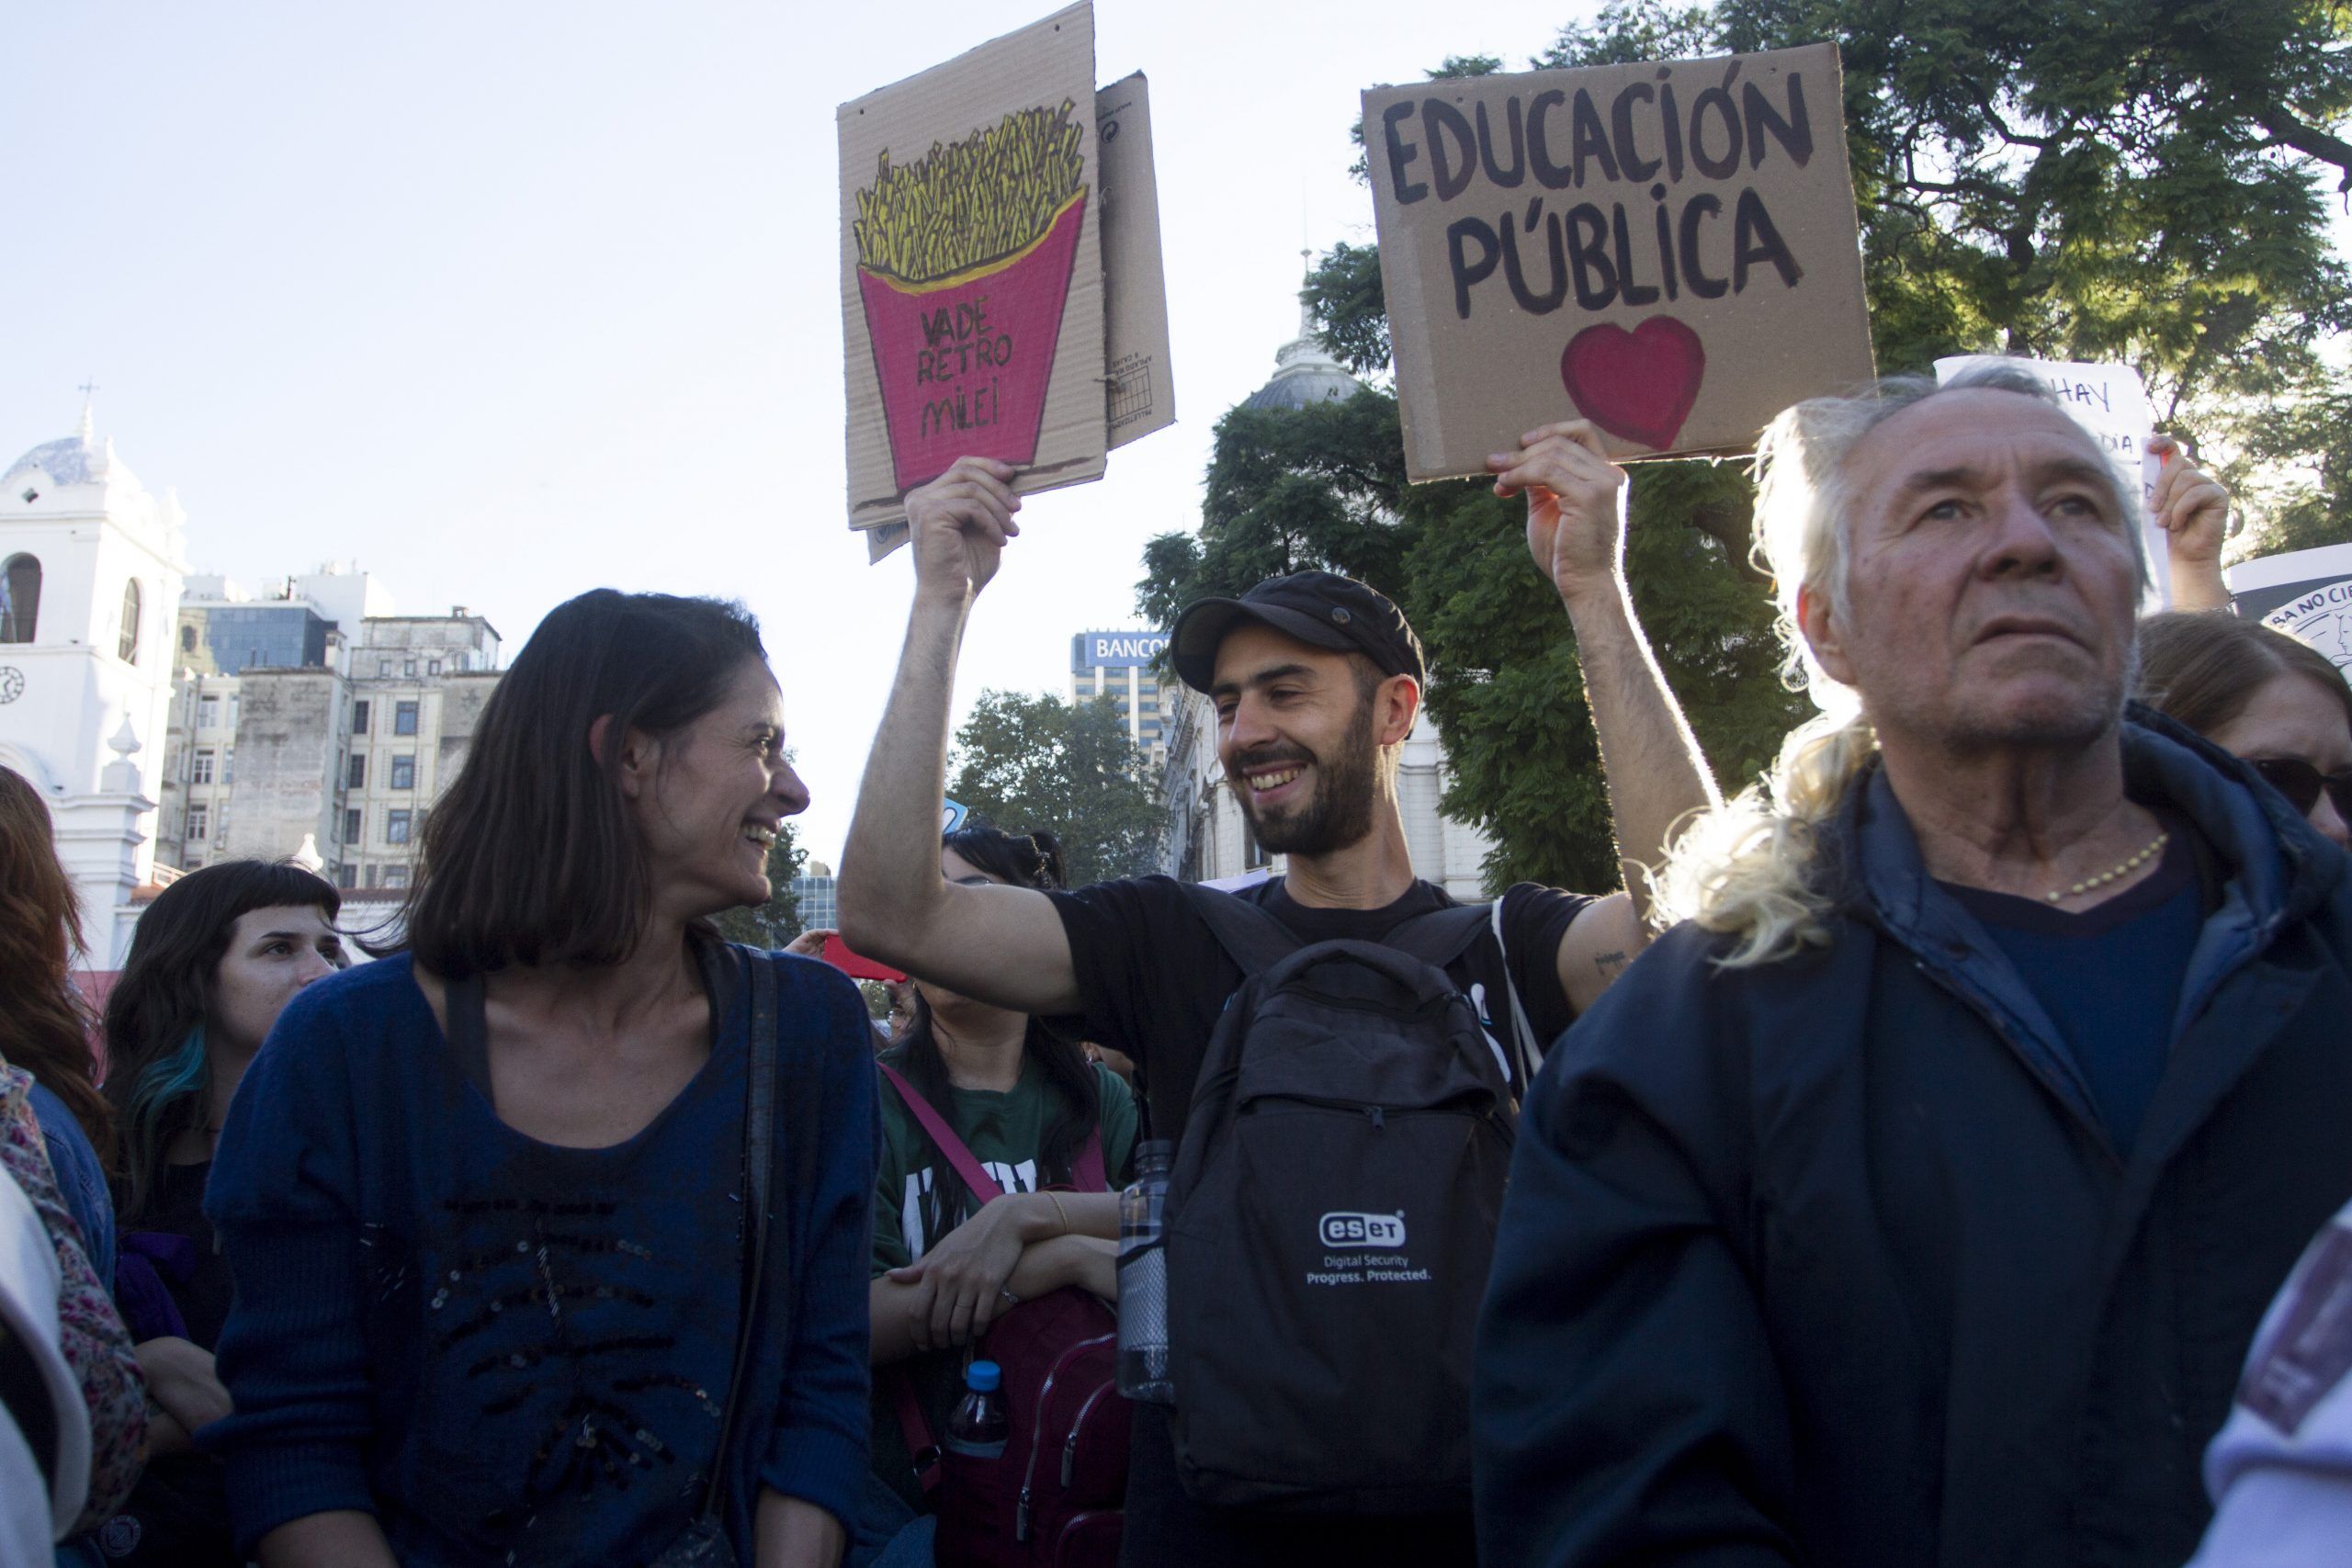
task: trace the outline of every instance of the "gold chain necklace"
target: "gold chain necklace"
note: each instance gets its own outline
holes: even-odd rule
[[[2046,895],[2047,901],[2054,904],[2120,879],[2132,872],[2164,849],[2169,841],[2169,831],[2160,831],[2153,840],[2137,852],[2110,869],[2077,882],[2063,891],[2052,891]]]

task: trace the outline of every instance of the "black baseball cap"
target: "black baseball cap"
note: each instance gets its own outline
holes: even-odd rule
[[[1308,646],[1364,655],[1385,675],[1408,674],[1426,685],[1426,665],[1421,643],[1395,603],[1366,584],[1334,572],[1309,570],[1267,580],[1237,598],[1212,597],[1193,602],[1179,615],[1171,635],[1170,658],[1175,671],[1187,685],[1206,694],[1213,683],[1217,651],[1227,635],[1241,621],[1255,621]]]

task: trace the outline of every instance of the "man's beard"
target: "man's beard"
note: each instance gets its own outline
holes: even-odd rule
[[[1262,818],[1252,810],[1247,783],[1237,782],[1236,795],[1261,849],[1269,852],[1313,856],[1328,854],[1363,840],[1371,832],[1376,787],[1377,747],[1373,735],[1373,703],[1363,706],[1331,758],[1313,757],[1315,789],[1310,800],[1277,818]]]

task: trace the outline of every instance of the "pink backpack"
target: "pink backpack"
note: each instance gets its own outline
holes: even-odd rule
[[[936,1561],[981,1568],[1116,1568],[1128,1459],[1131,1406],[1115,1390],[1116,1318],[1094,1295],[1071,1286],[1021,1303],[994,1320],[973,1354],[999,1363],[1012,1422],[1012,1434],[1001,1459],[975,1460],[944,1451],[929,1427],[910,1378],[899,1368],[886,1372],[906,1443],[938,1525]],[[879,1063],[883,1075],[965,1183],[984,1205],[1003,1192],[945,1121],[897,1071]],[[1075,1190],[1108,1190],[1099,1132],[1090,1132],[1073,1169]]]

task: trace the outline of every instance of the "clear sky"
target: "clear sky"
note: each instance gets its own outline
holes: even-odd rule
[[[346,6],[229,0],[197,6],[86,0],[15,8],[0,124],[13,217],[0,252],[6,350],[0,387],[0,461],[74,429],[83,381],[97,382],[96,427],[150,488],[175,488],[187,511],[189,561],[253,587],[334,558],[373,571],[409,614],[464,604],[489,615],[513,653],[552,604],[593,586],[739,595],[762,617],[814,801],[803,842],[834,860],[896,655],[910,581],[904,553],[874,569],[844,523],[835,106],[1049,12],[1051,0],[906,0],[892,6],[556,0]],[[1214,420],[1271,375],[1274,348],[1296,333],[1300,246],[1371,236],[1369,196],[1346,175],[1360,89],[1418,77],[1450,53],[1494,52],[1519,67],[1589,0],[1491,0],[1460,10],[1377,0],[1105,0],[1098,6],[1097,81],[1144,69],[1151,77],[1180,423],[1113,456],[1106,481],[1030,500],[1022,538],[977,615],[958,688],[1062,689],[1070,632],[1129,626],[1143,541],[1194,525]]]

